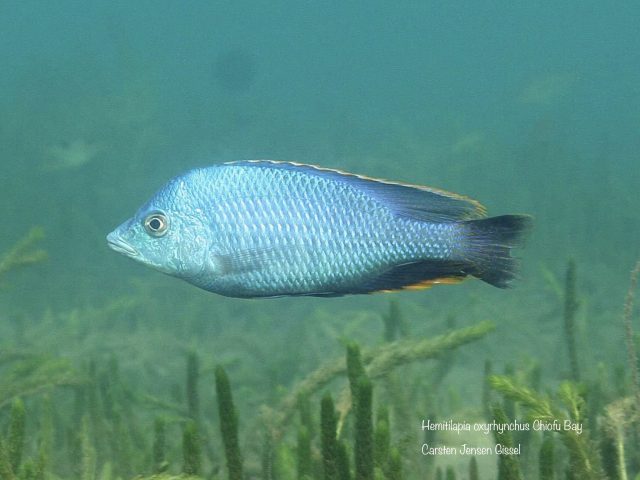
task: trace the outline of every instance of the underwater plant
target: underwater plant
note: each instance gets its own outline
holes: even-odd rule
[[[361,355],[363,368],[370,379],[374,379],[384,377],[398,367],[412,362],[434,358],[445,352],[477,340],[496,329],[493,323],[486,321],[470,327],[461,328],[433,338],[400,340],[364,350]],[[284,434],[284,430],[295,412],[299,397],[309,396],[321,389],[337,376],[345,374],[358,376],[357,372],[348,373],[347,362],[343,357],[325,363],[291,388],[288,394],[281,400],[276,408],[272,409],[268,407],[263,407],[263,418],[274,440],[278,440]],[[350,397],[344,395],[340,398],[347,398],[339,405],[345,405],[344,409],[339,407],[340,415],[338,430],[350,408]]]
[[[544,433],[542,444],[540,448],[538,460],[539,467],[538,472],[540,480],[553,480],[555,477],[554,462],[555,464],[554,447],[554,440],[551,433]]]
[[[216,390],[218,398],[218,407],[220,422],[220,428],[225,450],[229,475],[229,480],[242,480],[242,458],[239,447],[238,440],[238,423],[237,416],[233,402],[230,384],[227,374],[222,366],[218,366],[215,371],[216,385]]]
[[[597,446],[591,438],[589,431],[583,423],[585,419],[584,413],[585,401],[576,384],[567,381],[562,383],[557,392],[555,401],[524,386],[518,384],[512,379],[506,376],[495,376],[490,377],[491,386],[505,397],[526,408],[528,412],[527,420],[562,425],[581,425],[583,430],[564,428],[558,430],[569,452],[570,468],[576,478],[587,480],[601,480],[604,475],[601,465],[601,461]]]
[[[20,397],[24,398],[44,392],[55,386],[72,386],[82,384],[86,379],[76,373],[71,364],[67,359],[21,352],[7,352],[0,354],[0,409]]]
[[[338,449],[336,433],[337,429],[337,420],[333,400],[330,394],[326,393],[322,398],[321,403],[320,421],[321,427],[321,447],[323,471],[325,480],[331,480],[337,477],[337,455]]]
[[[640,273],[640,260],[638,260],[630,275],[630,282],[628,291],[625,299],[623,317],[623,323],[625,331],[625,337],[628,356],[628,362],[632,380],[635,399],[636,416],[640,416],[640,376],[638,364],[638,356],[636,350],[635,342],[632,323],[632,316],[636,290]]]
[[[352,401],[355,410],[354,427],[354,448],[355,480],[373,480],[374,472],[374,452],[372,406],[372,395],[373,387],[371,381],[366,374],[361,361],[359,346],[350,343],[347,347],[347,370]]]
[[[522,475],[518,461],[515,456],[509,455],[500,455],[498,458],[498,480],[522,480]],[[506,448],[511,449],[515,447],[511,433],[507,430],[500,432],[496,430],[494,434],[496,442],[502,445]],[[491,408],[493,418],[497,424],[507,424],[511,421],[507,416],[504,409],[500,404],[496,403]]]
[[[135,384],[127,379],[123,356],[106,349],[89,357],[70,358],[25,351],[0,352],[0,478],[12,480],[224,479],[305,480],[401,480],[445,478],[499,480],[530,478],[631,480],[637,471],[635,396],[629,392],[624,369],[615,378],[614,391],[605,383],[611,367],[604,365],[598,378],[592,379],[588,369],[578,364],[583,383],[564,382],[548,394],[543,362],[535,361],[500,363],[483,348],[470,349],[478,381],[472,407],[464,406],[459,395],[444,379],[451,368],[466,367],[459,347],[480,340],[496,328],[490,321],[456,329],[456,317],[445,310],[439,318],[445,333],[428,338],[407,335],[405,319],[398,303],[391,302],[372,346],[359,347],[354,341],[344,341],[344,354],[334,359],[318,356],[318,361],[294,371],[299,380],[280,385],[265,399],[247,401],[246,366],[234,356],[203,356],[188,338],[176,347],[186,360],[179,372],[180,384],[156,388],[155,382]],[[419,438],[411,429],[419,410],[433,419],[463,413],[479,419],[483,418],[505,423],[517,419],[581,423],[586,428],[580,433],[565,431],[497,436],[495,441],[507,446],[522,444],[524,455],[495,458],[496,474],[485,458],[467,457],[463,463],[448,457],[415,460],[414,442]],[[107,303],[106,307],[77,310],[74,321],[50,314],[75,339],[77,325],[87,320],[110,325],[122,318],[122,328],[129,328],[128,318],[145,314],[145,302],[130,296]],[[246,405],[264,405],[256,422]],[[434,444],[449,440],[436,434],[427,441]],[[233,394],[227,371],[238,380]],[[155,375],[157,365],[144,366]],[[493,375],[498,368],[509,375]],[[431,359],[426,370],[420,362]],[[419,385],[410,383],[419,374]],[[217,405],[218,416],[210,414]]]
[[[576,264],[574,260],[570,260],[567,265],[564,296],[564,325],[571,370],[571,379],[576,382],[580,381],[580,375],[579,366],[576,343],[576,332],[575,317],[579,304],[577,299],[576,284]]]
[[[201,480],[202,477],[185,474],[180,475],[160,474],[155,475],[147,476],[137,476],[132,479],[134,480]]]
[[[0,258],[0,279],[9,272],[23,266],[39,263],[47,259],[47,253],[41,249],[33,248],[36,244],[43,240],[44,236],[44,230],[39,227],[34,227],[21,239],[17,242],[5,253]]]

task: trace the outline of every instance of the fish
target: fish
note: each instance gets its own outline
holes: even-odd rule
[[[129,219],[107,235],[107,243],[110,248],[134,260],[211,292],[230,297],[259,298],[290,296],[336,297],[345,295],[422,289],[439,284],[456,284],[470,276],[500,288],[509,287],[518,276],[518,259],[512,256],[512,249],[520,247],[533,222],[531,216],[520,214],[487,217],[486,210],[479,202],[461,195],[429,187],[377,179],[313,165],[273,160],[242,160],[193,169],[168,181]]]

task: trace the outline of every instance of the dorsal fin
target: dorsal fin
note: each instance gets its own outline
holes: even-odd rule
[[[482,218],[486,216],[486,210],[479,202],[461,195],[429,187],[378,179],[311,165],[289,162],[269,160],[243,160],[224,164],[230,165],[280,169],[303,172],[307,174],[322,176],[346,183],[365,192],[392,210],[398,215],[413,218],[421,221],[442,222],[447,222]]]

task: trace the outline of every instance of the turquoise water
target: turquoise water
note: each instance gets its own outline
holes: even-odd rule
[[[538,364],[544,389],[551,391],[571,376],[563,323],[564,275],[570,258],[577,264],[576,340],[583,382],[594,386],[604,374],[616,377],[592,415],[631,392],[621,316],[631,268],[639,256],[640,113],[640,7],[634,2],[618,2],[614,8],[599,2],[274,2],[40,2],[0,2],[0,214],[3,219],[0,252],[6,252],[33,227],[43,227],[46,237],[33,247],[46,250],[48,261],[7,272],[0,279],[0,357],[17,351],[68,360],[83,387],[52,387],[20,394],[32,416],[24,457],[36,458],[44,394],[61,408],[54,421],[56,443],[46,470],[49,478],[82,478],[72,468],[72,442],[62,432],[81,421],[72,414],[74,394],[91,384],[90,363],[101,373],[117,360],[121,388],[136,399],[126,414],[136,461],[115,475],[128,478],[151,471],[149,432],[155,416],[169,416],[167,460],[173,473],[181,472],[182,414],[140,399],[148,395],[176,405],[184,404],[185,351],[197,352],[201,363],[202,428],[206,430],[202,476],[209,479],[217,465],[225,479],[213,384],[213,365],[225,366],[235,391],[246,474],[261,478],[260,406],[275,407],[294,385],[328,360],[342,356],[346,339],[369,348],[383,343],[383,315],[395,299],[407,323],[405,339],[421,339],[486,320],[495,322],[496,332],[453,353],[446,376],[436,384],[438,367],[426,361],[400,367],[406,414],[400,412],[381,380],[374,380],[374,404],[391,406],[392,443],[399,445],[406,478],[432,478],[430,461],[454,468],[465,479],[467,458],[443,455],[426,460],[419,453],[418,421],[435,411],[440,418],[478,419],[485,359],[500,374],[509,364],[521,380]],[[476,281],[419,292],[326,299],[235,300],[212,295],[137,264],[107,249],[105,235],[129,216],[169,178],[193,167],[249,158],[269,158],[317,164],[371,176],[438,187],[479,199],[491,214],[530,213],[536,228],[523,251],[522,279],[513,290],[502,291]],[[0,364],[0,435],[6,435],[13,395],[7,394],[12,363]],[[95,430],[87,441],[97,449],[96,470],[122,463]],[[519,458],[526,472],[534,471],[537,438],[534,434]],[[495,478],[496,454],[479,457],[481,478]],[[311,396],[314,415],[323,392],[339,393],[346,381],[341,377]],[[295,451],[295,422],[281,443]],[[558,471],[569,456],[558,438]],[[629,476],[639,473],[638,458],[626,459]],[[283,465],[280,478],[291,478]]]

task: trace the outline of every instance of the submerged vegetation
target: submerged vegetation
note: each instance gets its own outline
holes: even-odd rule
[[[9,272],[23,266],[35,264],[43,261],[48,257],[44,250],[36,248],[35,245],[44,238],[44,231],[40,228],[32,228],[27,234],[5,253],[0,258],[0,280]]]
[[[617,283],[593,281],[629,239],[637,238],[637,223],[613,221],[611,203],[624,212],[637,211],[636,171],[625,185],[616,185],[605,161],[588,170],[581,155],[565,155],[541,125],[516,155],[488,132],[467,127],[462,119],[439,140],[417,124],[385,121],[380,136],[346,122],[345,133],[314,129],[303,144],[320,147],[312,156],[293,139],[286,149],[291,160],[314,161],[326,155],[326,164],[365,174],[414,181],[404,168],[412,162],[426,172],[422,180],[530,212],[546,221],[537,223],[535,235],[547,241],[526,251],[537,260],[530,270],[542,286],[496,298],[497,293],[470,287],[462,298],[443,290],[414,303],[408,296],[372,297],[326,308],[312,301],[249,304],[210,296],[184,295],[184,287],[152,279],[120,281],[122,274],[93,269],[89,259],[104,241],[104,218],[115,219],[113,210],[123,191],[137,191],[149,172],[148,161],[167,148],[162,140],[175,125],[154,121],[162,110],[158,88],[145,71],[135,71],[136,53],[124,47],[128,75],[122,87],[100,101],[83,92],[73,104],[51,103],[55,117],[67,109],[88,120],[80,125],[34,125],[31,101],[11,105],[10,123],[0,133],[18,159],[40,158],[35,190],[47,193],[71,178],[85,189],[61,193],[41,220],[73,252],[46,263],[43,228],[34,228],[0,256],[0,291],[5,294],[0,323],[0,480],[224,479],[303,480],[516,480],[636,480],[640,472],[640,383],[635,301],[640,262],[633,271],[621,323],[612,307]],[[254,82],[262,78],[250,53],[233,59],[231,75],[246,77],[246,87],[234,97],[211,94],[201,108],[219,111],[220,115],[190,123],[183,142],[202,141],[196,150],[219,153],[232,143],[269,145],[277,136],[268,102],[250,97]],[[514,182],[528,163],[535,163],[553,193],[544,198]],[[425,422],[446,425],[448,421],[476,426],[529,424],[529,431],[459,431],[422,429]],[[608,232],[612,246],[589,242],[574,253],[571,236],[593,237],[595,225]],[[101,292],[70,288],[79,272],[81,282],[109,277],[112,287]],[[482,171],[481,162],[521,156],[521,162],[497,160],[489,180],[461,174],[463,170]],[[169,165],[158,162],[157,179],[193,165],[191,159]],[[48,288],[43,305],[31,305],[33,281]],[[220,73],[231,64],[224,55],[217,60],[214,82],[229,91]],[[93,205],[70,218],[57,212],[81,202]],[[429,448],[460,448],[463,444],[475,449],[469,453],[428,453]],[[598,189],[607,202],[596,202],[592,196],[595,180],[607,179]],[[49,278],[45,266],[56,261],[66,263]],[[567,195],[590,200],[577,206],[563,201]],[[58,299],[77,289],[88,297]],[[554,262],[571,254],[565,270]],[[240,159],[264,153],[241,150]],[[282,125],[301,123],[293,113]],[[496,454],[497,444],[515,454]],[[19,146],[22,131],[29,131],[29,139]]]
[[[638,31],[624,8],[600,10],[576,3],[545,9],[509,5],[509,21],[497,11],[445,2],[413,2],[410,12],[392,2],[379,2],[365,13],[345,2],[326,10],[265,3],[252,9],[205,1],[195,8],[135,8],[113,1],[79,14],[76,3],[62,2],[54,15],[36,2],[2,10],[6,33],[0,127],[3,231],[0,247],[0,480],[640,480],[640,341],[637,306],[639,261],[628,278],[626,271],[638,254],[638,167],[637,62],[620,61],[615,51],[627,52]],[[306,299],[245,302],[212,296],[128,264],[107,250],[103,236],[164,180],[185,169],[244,158],[279,158],[447,189],[482,200],[492,214],[523,212],[535,217],[535,229],[524,253],[523,283],[508,293],[473,284],[431,292],[328,300]],[[566,36],[562,20],[576,17],[590,24]]]
[[[485,338],[495,342],[495,325],[489,321],[457,328],[451,315],[446,318],[447,332],[428,338],[410,336],[406,316],[395,300],[380,317],[381,335],[376,343],[366,348],[344,338],[344,353],[333,359],[327,359],[288,385],[274,386],[275,393],[243,399],[254,390],[244,388],[235,360],[216,356],[215,362],[193,346],[184,350],[184,387],[175,386],[167,397],[144,390],[145,384],[122,372],[120,356],[113,351],[106,356],[96,351],[76,357],[38,350],[35,346],[0,351],[0,478],[10,480],[212,479],[317,480],[486,479],[510,480],[525,479],[623,480],[636,478],[640,469],[638,445],[640,430],[637,376],[637,336],[633,331],[634,300],[639,266],[634,269],[623,315],[631,374],[616,374],[611,364],[592,369],[581,367],[579,328],[576,317],[579,293],[575,262],[567,265],[566,284],[558,296],[564,303],[563,318],[567,348],[565,378],[555,385],[541,382],[540,366],[505,364],[505,375],[493,374],[495,359],[474,360],[476,376],[484,373],[486,389],[481,381],[467,402],[446,387],[445,377],[467,347]],[[2,274],[43,261],[47,255],[36,247],[43,234],[35,229],[2,256]],[[90,308],[70,315],[101,322],[144,313],[144,305],[125,297],[100,309]],[[424,424],[449,421],[486,427],[485,435],[424,428]],[[461,443],[473,447],[471,454],[424,454],[434,447],[460,448]],[[69,339],[78,335],[76,320],[60,323]],[[252,412],[247,405],[263,404]],[[500,424],[522,427],[501,429]]]

